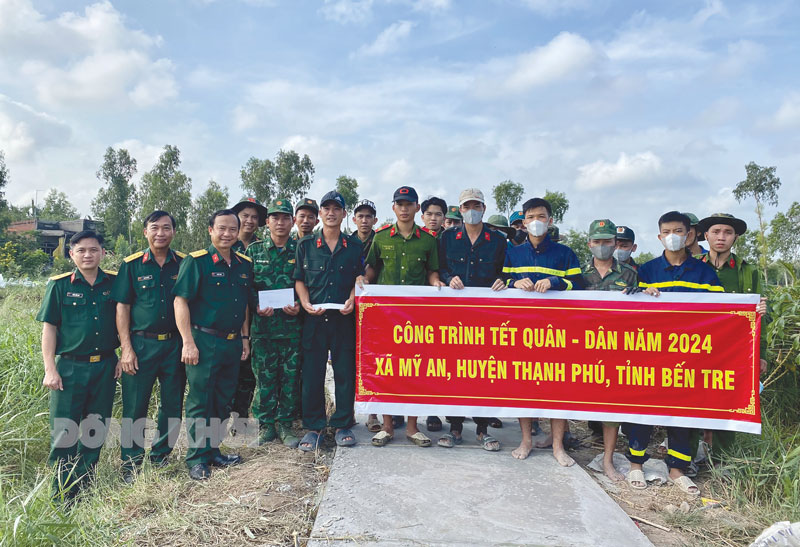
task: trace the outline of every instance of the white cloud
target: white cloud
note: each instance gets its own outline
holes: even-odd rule
[[[410,178],[414,168],[411,165],[406,159],[403,158],[392,161],[381,173],[380,178],[382,182],[393,187],[401,186],[410,182]]]
[[[37,11],[29,0],[5,0],[0,3],[0,47],[3,51],[3,57],[0,61],[0,82],[4,77],[7,85],[26,86],[34,90],[39,101],[50,108],[66,109],[72,106],[90,106],[95,108],[104,104],[114,107],[129,105],[144,107],[160,104],[177,96],[177,85],[173,77],[174,67],[170,59],[154,58],[150,53],[161,45],[162,39],[128,27],[120,13],[106,0],[87,6],[82,13],[66,12],[50,20]]]
[[[800,128],[800,92],[793,92],[786,97],[776,112],[768,119],[761,122],[761,126],[768,129],[785,130],[789,129]]]
[[[721,77],[731,78],[739,76],[744,72],[752,68],[755,68],[766,55],[766,48],[762,45],[756,42],[749,40],[740,40],[727,45],[727,54],[718,65],[717,70]]]
[[[319,10],[325,18],[342,24],[351,23],[361,23],[370,18],[372,11],[373,0],[325,0],[325,4]]]
[[[597,53],[595,49],[590,43],[580,36],[569,32],[561,32],[548,43],[518,57],[515,68],[504,84],[512,91],[523,91],[530,88],[549,84],[568,77],[589,67],[597,57]]]
[[[587,0],[521,0],[522,4],[532,10],[543,15],[550,17],[581,9],[587,8],[591,3]]]
[[[741,101],[735,97],[722,97],[716,100],[700,113],[699,121],[704,125],[713,126],[724,125],[736,120],[740,116],[742,109]]]
[[[412,5],[412,9],[415,11],[430,12],[435,12],[448,10],[452,4],[451,0],[415,0]]]
[[[575,185],[580,189],[588,190],[614,187],[627,185],[635,183],[644,185],[660,177],[662,173],[662,160],[650,150],[630,156],[623,152],[617,161],[613,163],[602,160],[578,167],[579,174]]]
[[[4,95],[0,94],[0,148],[5,151],[9,159],[19,160],[30,157],[36,151],[46,147],[63,145],[71,137],[71,130],[67,124],[45,113],[37,111],[28,105],[15,101]]]
[[[358,57],[364,57],[381,56],[396,51],[401,43],[409,36],[415,24],[412,21],[402,20],[394,23],[382,31],[372,43],[360,47],[354,55]]]

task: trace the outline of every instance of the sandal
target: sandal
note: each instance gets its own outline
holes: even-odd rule
[[[390,434],[385,431],[381,430],[371,439],[371,443],[375,446],[382,447],[386,445],[393,439],[393,435]]]
[[[298,447],[300,451],[307,452],[312,452],[317,450],[321,444],[322,436],[318,433],[314,431],[308,431],[304,436],[300,442]]]
[[[643,490],[647,488],[647,483],[644,474],[642,470],[632,470],[627,474],[626,480],[630,487],[636,490]],[[640,483],[638,485],[633,483]]]
[[[684,475],[676,479],[671,479],[671,481],[681,489],[685,493],[694,497],[699,496],[700,492],[696,484],[687,476]]]
[[[376,415],[370,415],[366,423],[366,426],[369,432],[375,433],[381,430],[382,426]]]
[[[462,444],[463,440],[462,436],[457,437],[450,432],[443,435],[438,439],[437,444],[438,446],[446,448],[451,448],[457,445]]]
[[[428,416],[426,422],[426,427],[428,431],[432,432],[441,431],[442,427],[442,422],[438,416]]]
[[[335,432],[335,441],[338,447],[347,447],[354,446],[357,442],[353,433],[350,429],[341,429]]]
[[[421,432],[418,432],[413,435],[406,435],[407,439],[412,442],[416,445],[420,447],[427,447],[431,446],[431,440],[425,435]]]
[[[488,434],[484,434],[483,438],[477,440],[482,444],[482,448],[487,451],[500,451],[500,441]]]

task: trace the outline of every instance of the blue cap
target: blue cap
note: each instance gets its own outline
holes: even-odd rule
[[[521,211],[514,211],[511,215],[510,217],[509,224],[512,224],[517,221],[521,221],[524,220],[524,215],[523,211],[519,210]]]
[[[333,190],[328,192],[324,195],[320,201],[320,206],[323,207],[325,206],[327,202],[334,201],[338,204],[344,209],[346,209],[346,204],[344,199],[342,195],[337,191]]]

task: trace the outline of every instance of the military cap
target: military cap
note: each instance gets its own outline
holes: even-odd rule
[[[295,213],[301,209],[304,208],[312,210],[317,216],[319,213],[319,207],[316,200],[312,199],[308,197],[305,197],[299,201],[295,206]]]
[[[703,234],[709,230],[712,225],[723,224],[733,227],[736,235],[741,235],[745,233],[747,229],[746,222],[728,213],[716,213],[699,221],[697,227],[698,235]]]
[[[290,202],[286,199],[282,198],[278,198],[273,200],[269,205],[268,210],[268,215],[275,213],[283,213],[293,215],[293,210]]]
[[[635,240],[635,233],[630,227],[620,225],[616,227],[616,238],[623,240],[629,240],[633,243]]]
[[[600,220],[594,220],[590,225],[588,239],[614,239],[616,236],[616,225],[608,219],[598,219]]]
[[[414,203],[418,203],[418,195],[415,189],[409,186],[402,186],[395,191],[393,197],[393,202],[402,201],[408,201]]]
[[[458,206],[449,206],[445,218],[457,220],[463,220],[462,216],[460,213]]]
[[[699,222],[698,218],[695,214],[687,212],[682,213],[682,214],[689,218],[691,227],[692,226],[696,226]]]
[[[508,221],[504,215],[496,214],[489,217],[486,223],[493,228],[503,233],[508,237],[512,237],[516,233],[516,229],[509,227]]]
[[[464,190],[460,193],[458,201],[460,206],[469,201],[477,201],[485,205],[484,193],[479,189],[475,188],[469,188]]]
[[[266,219],[268,214],[267,209],[260,201],[253,197],[246,197],[230,209],[238,215],[241,210],[250,207],[255,208],[259,216],[259,226],[264,226],[266,223]]]
[[[519,210],[520,211],[515,211],[511,214],[510,218],[509,223],[512,224],[517,221],[523,221],[524,219],[524,215],[523,211]]]

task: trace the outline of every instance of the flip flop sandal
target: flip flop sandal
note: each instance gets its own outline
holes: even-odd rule
[[[482,445],[482,448],[487,451],[500,451],[500,444],[498,440],[490,435],[484,435],[483,439],[479,439],[479,441]],[[491,447],[492,443],[497,443],[496,446],[492,446]]]
[[[643,490],[647,488],[647,483],[644,474],[642,470],[631,470],[628,474],[626,478],[628,485],[632,488],[636,490]],[[641,483],[641,485],[637,485],[633,483]]]
[[[353,433],[350,429],[341,429],[335,433],[335,441],[338,447],[347,447],[354,446],[357,442],[355,437]]]
[[[689,495],[695,497],[699,496],[700,492],[696,484],[688,477],[684,475],[677,479],[673,479],[670,481],[680,488],[680,490]],[[690,491],[693,487],[695,491]]]
[[[315,451],[319,448],[322,439],[321,434],[311,431],[304,435],[300,442],[298,446],[299,450],[306,452],[311,452]]]
[[[437,442],[437,445],[441,447],[450,448],[463,443],[463,436],[456,437],[452,432],[444,434]]]
[[[426,427],[428,431],[433,432],[441,431],[442,427],[442,422],[438,416],[429,416],[426,421]]]
[[[421,432],[418,432],[413,435],[406,435],[407,439],[412,442],[416,445],[420,447],[430,447],[432,443],[431,442],[430,438],[429,438]]]
[[[493,417],[488,419],[488,425],[493,428],[502,428],[503,426],[503,422],[499,419],[495,417]]]
[[[367,421],[366,426],[369,432],[375,433],[381,430],[382,425],[376,416],[370,416]]]
[[[385,431],[382,430],[376,434],[371,440],[371,442],[374,446],[381,447],[385,446],[393,439],[393,435],[391,435]]]

